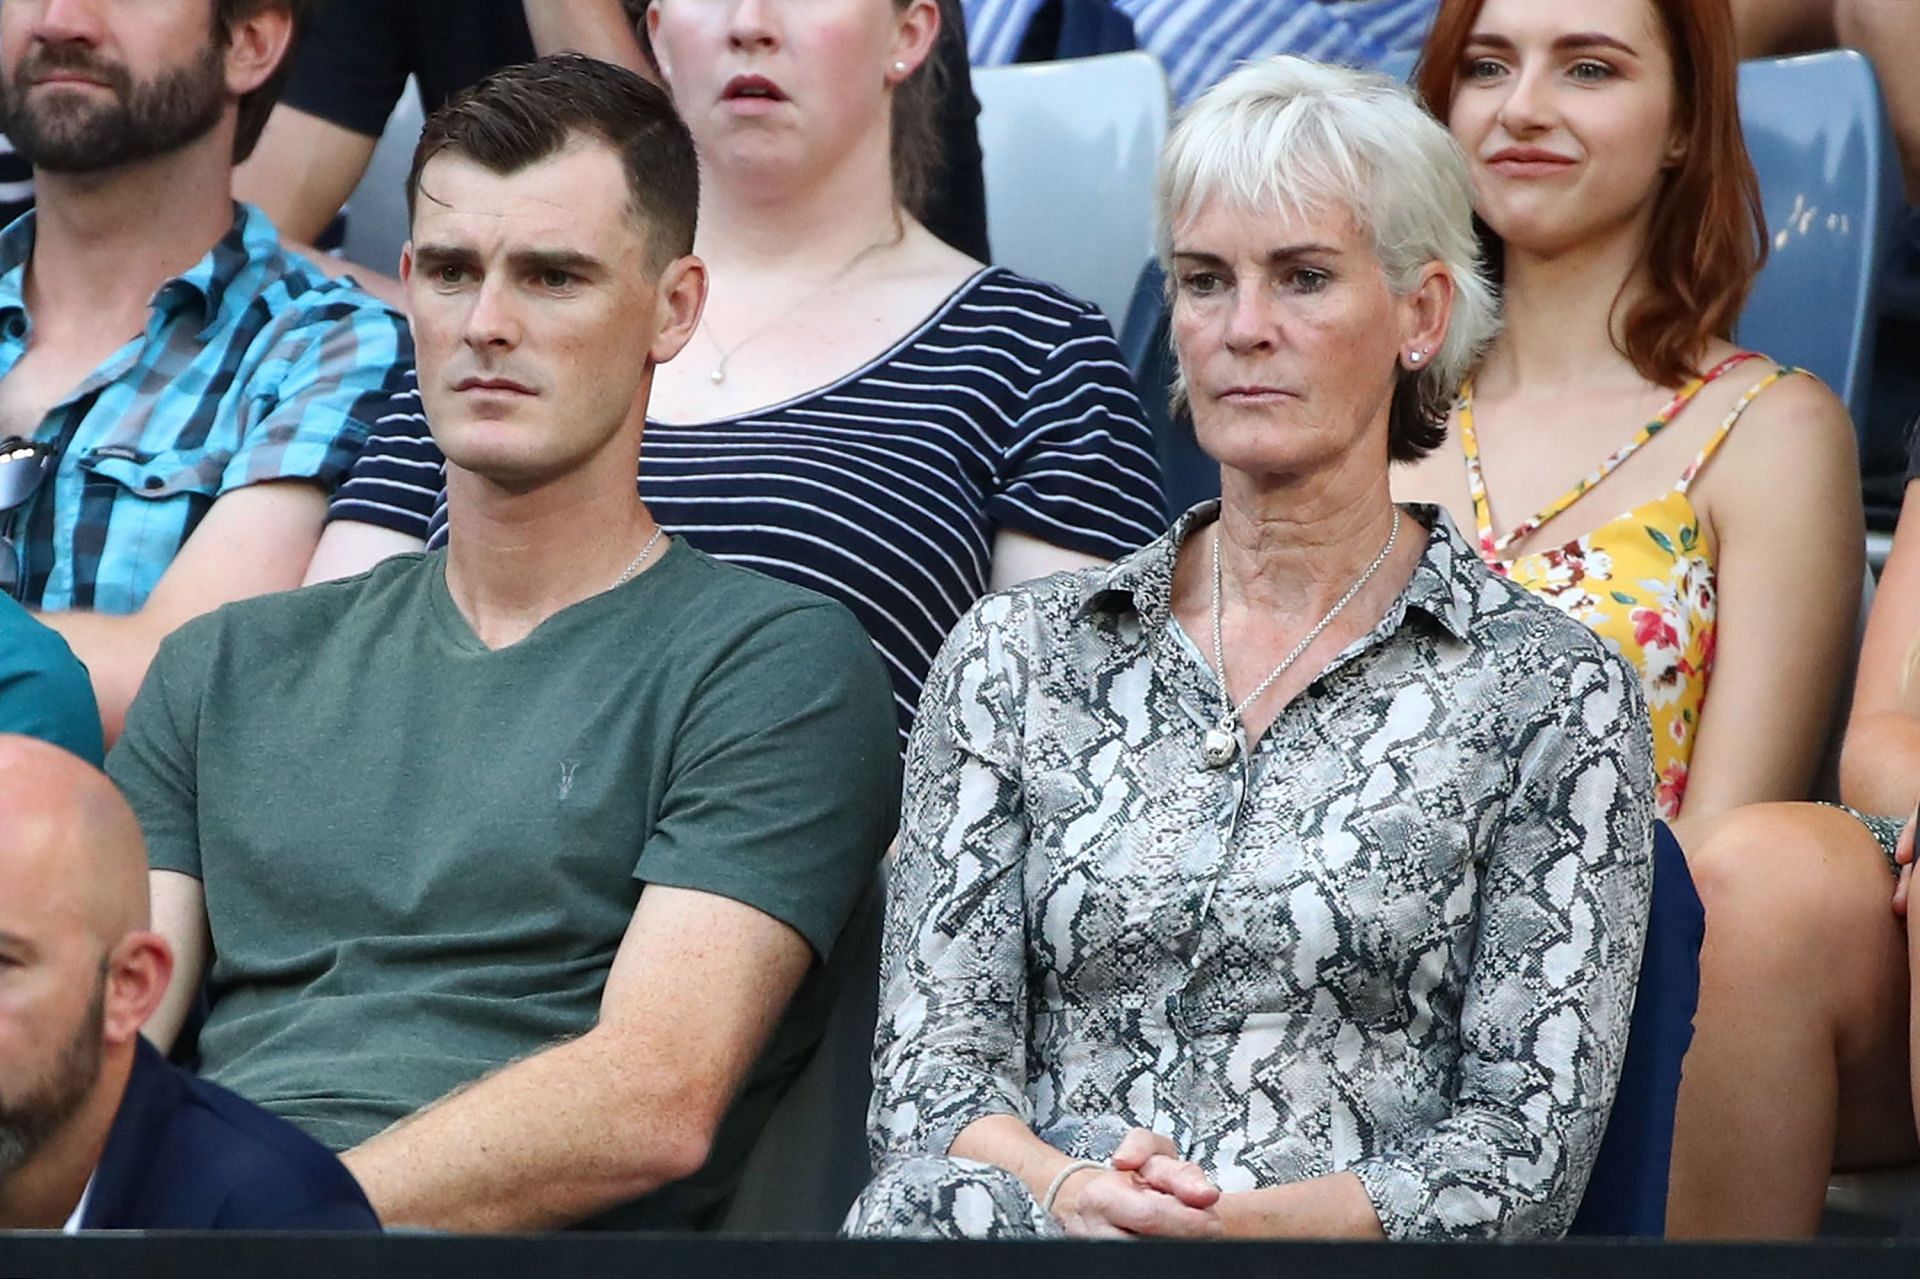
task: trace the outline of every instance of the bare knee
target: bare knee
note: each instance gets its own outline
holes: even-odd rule
[[[1811,804],[1767,804],[1736,809],[1692,831],[1688,860],[1706,912],[1707,934],[1702,980],[1790,976],[1796,986],[1855,983],[1882,966],[1887,938],[1894,925],[1890,904],[1893,885],[1877,843],[1860,823],[1842,810]]]

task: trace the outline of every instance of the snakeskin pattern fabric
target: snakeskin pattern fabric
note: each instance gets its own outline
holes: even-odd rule
[[[1440,510],[1410,506],[1428,541],[1412,579],[1385,617],[1286,707],[1254,749],[1216,771],[1200,765],[1202,734],[1225,708],[1217,677],[1169,612],[1176,548],[1218,511],[1211,502],[1186,513],[1166,536],[1119,563],[1049,578],[982,599],[951,636],[936,664],[908,754],[904,827],[890,883],[870,1133],[876,1164],[946,1153],[960,1131],[985,1115],[1014,1115],[1062,1151],[1137,1125],[1167,1134],[1231,1194],[1352,1170],[1391,1237],[1560,1235],[1573,1216],[1606,1121],[1626,1039],[1651,885],[1652,732],[1637,678],[1584,627],[1490,573]]]

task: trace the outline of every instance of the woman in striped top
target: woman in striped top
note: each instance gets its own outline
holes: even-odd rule
[[[656,375],[639,489],[662,526],[704,550],[838,597],[859,615],[891,670],[904,734],[929,665],[947,631],[984,590],[1118,556],[1155,537],[1165,525],[1153,447],[1119,350],[1098,310],[1051,287],[974,261],[933,238],[914,215],[930,169],[929,92],[918,71],[938,31],[935,0],[825,0],[800,10],[774,5],[657,0],[646,33],[702,157],[702,194],[696,251],[710,268],[712,285],[696,344]],[[440,465],[415,399],[397,405],[339,497],[313,576],[359,571],[376,553],[416,547],[430,534]]]

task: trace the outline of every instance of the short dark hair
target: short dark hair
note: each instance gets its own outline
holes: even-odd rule
[[[240,99],[232,157],[235,164],[241,163],[252,154],[293,64],[300,35],[314,0],[214,0],[214,31],[219,47],[224,48],[230,43],[233,26],[263,9],[277,7],[288,11],[292,27],[292,37],[280,61],[266,81]]]
[[[646,228],[651,266],[657,271],[692,250],[698,203],[698,169],[691,136],[664,91],[625,68],[575,53],[563,53],[497,71],[449,101],[428,119],[416,150],[406,188],[409,220],[415,215],[423,168],[443,151],[461,155],[498,174],[511,174],[559,153],[576,134],[597,138],[619,154],[627,180],[630,214]]]

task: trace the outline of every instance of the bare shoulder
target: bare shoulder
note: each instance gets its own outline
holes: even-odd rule
[[[1832,390],[1814,376],[1770,362],[1737,381],[1743,394],[1773,373],[1783,374],[1752,397],[1725,447],[1728,469],[1758,473],[1824,472],[1833,466],[1855,467],[1855,430],[1845,405]]]
[[[1710,518],[1723,525],[1738,521],[1743,512],[1772,523],[1794,523],[1794,513],[1823,520],[1836,517],[1858,504],[1858,464],[1854,428],[1844,403],[1823,382],[1801,372],[1788,370],[1752,398],[1714,463],[1704,473],[1694,492],[1713,508]],[[1750,374],[1738,378],[1738,396],[1782,367],[1755,363]]]

